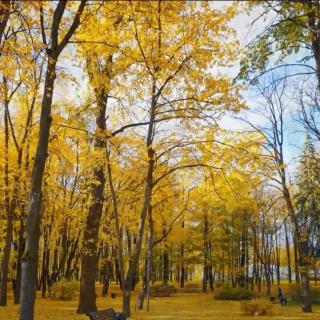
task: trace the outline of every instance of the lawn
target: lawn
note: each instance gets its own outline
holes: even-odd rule
[[[144,311],[136,311],[133,306],[131,319],[140,320],[185,320],[197,320],[210,319],[214,320],[235,319],[247,320],[256,318],[243,315],[240,310],[240,303],[236,301],[218,301],[213,299],[211,293],[204,294],[202,293],[178,293],[169,298],[156,298],[152,299],[150,305],[151,307],[150,312]],[[77,300],[69,301],[53,301],[49,299],[36,298],[36,320],[82,320],[89,319],[85,316],[76,314]],[[315,306],[313,314],[303,314],[299,305],[291,305],[283,308],[278,305],[274,305],[274,316],[259,317],[259,319],[300,320],[304,319],[307,320],[320,319],[320,306]],[[120,310],[121,303],[121,299],[119,290],[112,287],[108,293],[115,292],[117,295],[116,299],[111,299],[109,294],[107,298],[98,297],[97,305],[100,309],[112,307],[116,310]],[[0,307],[0,320],[14,320],[18,319],[18,307],[13,305],[10,298],[8,307]],[[135,302],[135,294],[132,301]]]

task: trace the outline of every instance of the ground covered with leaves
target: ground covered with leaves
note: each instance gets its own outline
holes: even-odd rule
[[[133,310],[131,319],[138,320],[201,320],[205,319],[216,320],[228,319],[232,320],[239,319],[243,320],[256,319],[257,317],[248,316],[244,315],[241,309],[239,301],[234,301],[214,300],[212,293],[187,293],[177,292],[170,297],[154,298],[150,300],[150,312]],[[70,301],[60,301],[48,299],[43,299],[39,297],[36,301],[36,313],[35,320],[82,320],[89,319],[85,316],[76,314],[77,304],[77,299]],[[278,303],[272,306],[273,315],[261,316],[257,319],[296,320],[315,320],[320,318],[320,306],[315,306],[313,314],[305,314],[301,312],[301,307],[296,304],[289,303],[288,307],[281,307]],[[118,312],[121,307],[121,295],[118,288],[111,288],[108,296],[104,298],[99,296],[97,300],[98,309],[108,308],[112,307]],[[8,307],[0,307],[0,320],[14,320],[18,319],[18,306],[13,306],[11,298]],[[116,298],[112,299],[109,295],[116,292]],[[137,296],[133,295],[133,303]]]

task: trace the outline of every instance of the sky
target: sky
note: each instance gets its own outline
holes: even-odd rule
[[[284,121],[285,123],[285,142],[284,151],[285,159],[291,172],[295,170],[297,158],[302,151],[303,145],[305,138],[305,133],[301,124],[296,119],[295,111],[297,110],[297,105],[286,101],[289,105]],[[261,23],[252,25],[251,23],[256,16],[260,14],[256,8],[255,11],[248,16],[247,14],[241,14],[232,20],[231,25],[236,31],[240,46],[243,50],[259,33],[263,31],[268,21],[265,24]],[[249,130],[248,124],[231,116],[225,116],[220,123],[222,128],[234,130]],[[258,95],[255,89],[249,87],[247,91],[242,92],[244,99],[245,100],[249,110],[256,108],[259,101]],[[246,111],[240,114],[240,117],[244,117],[254,123],[263,125],[265,121],[263,118]],[[234,65],[234,67],[228,70],[228,74],[236,77],[240,69],[240,61]],[[214,6],[220,8],[227,5],[230,5],[231,1],[213,1]],[[294,61],[301,59],[303,53],[301,53],[301,57],[298,55],[290,58]]]

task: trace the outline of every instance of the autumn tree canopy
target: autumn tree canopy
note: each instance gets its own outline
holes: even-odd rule
[[[9,304],[12,289],[14,304],[18,304],[20,320],[33,320],[36,293],[49,300],[59,285],[77,287],[78,301],[77,314],[97,311],[97,296],[107,296],[110,285],[118,287],[122,296],[122,311],[129,318],[137,297],[137,309],[149,308],[150,297],[157,289],[169,290],[173,284],[183,292],[199,281],[199,291],[209,292],[226,287],[272,295],[274,284],[296,282],[304,312],[312,312],[311,277],[317,282],[319,250],[320,177],[319,168],[319,76],[320,72],[319,1],[284,2],[280,1],[218,3],[214,1],[4,1],[0,2],[0,200],[0,308]],[[243,20],[251,21],[250,39],[243,43]]]

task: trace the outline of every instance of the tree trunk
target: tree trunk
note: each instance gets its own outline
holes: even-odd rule
[[[280,246],[278,238],[278,236],[276,233],[276,240],[275,253],[276,269],[277,285],[280,286],[280,253]]]
[[[111,264],[109,259],[105,261],[105,263],[103,272],[102,285],[103,283],[102,290],[102,297],[105,297],[108,293],[109,286],[110,280],[110,264]]]
[[[4,152],[5,162],[4,174],[5,194],[5,208],[7,219],[5,243],[3,258],[1,264],[1,269],[0,306],[7,306],[7,284],[9,269],[9,263],[11,248],[13,237],[13,213],[10,207],[9,188],[9,138],[8,115],[8,105],[9,101],[7,99],[7,83],[5,77],[3,82],[5,87],[5,99],[4,103],[5,107],[4,117],[5,129],[5,148]]]
[[[245,274],[246,256],[246,243],[245,228],[243,228],[241,235],[241,246],[240,265],[240,273],[238,277],[238,284],[239,286],[244,288],[245,286]]]
[[[115,224],[116,235],[117,245],[117,254],[119,266],[119,273],[120,283],[123,284],[125,276],[124,275],[124,270],[123,253],[121,235],[120,229],[120,225],[117,200],[116,192],[114,188],[113,181],[112,170],[110,160],[109,152],[108,147],[106,151],[107,162],[108,180],[112,198],[113,209]]]
[[[163,283],[167,284],[169,280],[169,257],[167,244],[165,244],[165,247],[163,251],[163,280],[162,278]]]
[[[300,269],[301,285],[301,289],[303,305],[303,311],[308,313],[312,312],[312,301],[310,292],[309,277],[310,266],[309,245],[308,240],[304,240],[304,241],[301,240],[298,245],[299,245],[299,265]]]
[[[140,256],[143,238],[145,224],[147,213],[149,209],[151,201],[152,196],[153,182],[153,174],[155,162],[155,152],[152,147],[154,129],[154,125],[156,106],[157,97],[155,94],[156,87],[155,83],[153,84],[152,93],[151,109],[148,130],[147,140],[146,144],[148,157],[148,168],[146,176],[146,185],[144,195],[144,201],[142,209],[140,213],[139,226],[138,231],[137,240],[131,262],[129,268],[124,286],[123,295],[123,312],[130,318],[130,309],[131,291],[135,273]]]
[[[313,259],[313,263],[314,279],[314,285],[316,288],[317,284],[317,259],[315,258]]]
[[[307,1],[303,1],[302,4],[308,7],[307,19],[308,17],[308,25],[307,23],[308,30],[312,31],[312,38],[311,40],[312,50],[315,62],[317,81],[317,87],[319,91],[320,89],[320,38],[319,33],[320,27],[318,21],[319,23],[319,18],[318,13],[319,11],[318,2]]]
[[[25,217],[23,213],[24,211],[24,207],[23,205],[20,218],[19,239],[18,250],[17,261],[16,282],[14,293],[14,304],[18,304],[20,303],[21,283],[21,263],[24,250],[25,246],[25,242],[24,233],[25,229],[24,220]]]
[[[33,97],[26,121],[24,134],[18,151],[17,165],[18,167],[18,173],[14,180],[15,180],[12,202],[11,206],[13,213],[18,203],[18,198],[24,196],[27,192],[26,190],[27,188],[25,180],[22,186],[21,184],[20,178],[22,175],[22,167],[23,155],[24,147],[26,146],[25,158],[25,162],[23,167],[26,174],[30,173],[29,172],[29,143],[27,140],[32,125],[33,113],[36,100],[36,93]],[[25,202],[21,202],[19,208],[20,206],[20,212],[18,234],[18,249],[16,266],[16,279],[14,291],[14,304],[20,304],[21,282],[21,276],[22,271],[21,268],[22,258],[25,247],[25,213],[26,206]],[[20,190],[24,190],[22,194]]]
[[[8,19],[9,21],[10,7],[12,2],[7,0],[1,0],[0,3],[0,46],[2,43],[2,39],[7,25]],[[1,48],[2,50],[2,45]]]
[[[80,235],[74,240],[74,241],[68,257],[66,266],[65,277],[66,279],[71,280],[72,272],[71,268],[72,264],[73,259],[74,260],[78,247]]]
[[[209,228],[208,223],[208,218],[207,214],[204,214],[203,229],[203,273],[202,286],[202,290],[203,292],[207,292],[208,272],[208,228]]]
[[[63,16],[67,2],[60,0],[54,10],[51,28],[50,39],[50,47],[47,46],[45,31],[42,30],[44,46],[46,44],[46,51],[48,60],[41,107],[39,135],[37,146],[31,177],[30,189],[28,206],[26,228],[26,241],[22,264],[21,298],[20,315],[20,320],[33,320],[34,316],[35,287],[36,285],[40,230],[41,214],[42,186],[43,175],[48,154],[48,148],[50,128],[52,120],[51,115],[52,100],[54,91],[54,84],[56,76],[55,70],[57,61],[60,54],[80,24],[80,18],[86,4],[86,0],[81,0],[80,4],[69,29],[65,34],[59,44],[59,31],[61,20]]]
[[[52,119],[51,114],[52,99],[55,77],[55,70],[57,59],[49,56],[41,108],[39,137],[37,147],[31,178],[29,200],[26,227],[26,242],[22,262],[22,271],[21,294],[20,320],[32,320],[34,312],[34,304],[36,283],[37,273],[38,255],[40,231],[41,212],[42,182],[48,150],[49,133]]]
[[[105,179],[104,168],[96,166],[93,171],[93,179],[98,183],[93,183],[91,186],[91,201],[88,213],[83,242],[81,265],[81,279],[79,303],[77,312],[81,314],[97,310],[96,303],[95,283],[96,271],[98,260],[98,248],[97,248],[100,223],[103,206]],[[105,122],[106,102],[106,95],[100,95],[97,103],[98,111],[96,120],[97,128],[97,133],[101,133],[96,135],[95,146],[96,149],[105,149],[104,139],[100,138],[101,134],[106,128]]]
[[[209,284],[211,292],[215,291],[214,290],[214,287],[213,282],[214,284],[213,275],[212,266],[210,266],[212,265],[208,266],[208,270]]]
[[[116,257],[115,261],[115,265],[116,279],[117,284],[119,284],[121,290],[123,290],[123,282],[122,282],[120,270],[119,265],[118,259]],[[117,248],[116,250],[118,250]]]
[[[288,278],[288,282],[290,283],[292,282],[291,259],[290,250],[290,246],[288,234],[286,218],[284,222],[285,233],[286,249],[287,256],[287,260]]]
[[[148,272],[148,262],[149,264],[148,257],[148,251],[146,254],[145,261],[145,265],[143,277],[143,281],[142,286],[137,299],[137,307],[140,311],[141,310],[143,309],[144,301],[147,291]]]
[[[299,262],[298,251],[298,247],[295,235],[293,233],[293,241],[294,257],[294,261],[295,279],[296,283],[300,283],[299,268]]]
[[[58,250],[60,243],[60,238],[57,238],[55,242],[55,247],[53,255],[53,259],[51,272],[50,279],[50,286],[54,283],[58,281]]]
[[[42,256],[42,261],[41,276],[41,280],[42,294],[42,298],[46,298],[47,285],[48,271],[48,252],[49,248],[48,247],[48,235],[47,231],[48,227],[47,225],[45,228],[43,239],[44,243],[44,246]]]
[[[269,296],[270,296],[271,292],[271,284],[270,273],[270,269],[268,265],[266,264],[264,264],[264,271],[266,283],[266,295]]]
[[[184,257],[184,245],[182,242],[180,249],[181,266],[180,271],[180,288],[184,288],[185,282],[185,274]]]
[[[291,200],[289,191],[286,186],[285,180],[285,176],[283,174],[282,181],[283,193],[284,197],[292,223],[294,236],[294,240],[296,240],[299,267],[301,282],[301,288],[303,304],[302,308],[303,312],[312,312],[312,303],[310,291],[309,278],[309,274],[310,262],[308,236],[304,234],[303,230],[300,230],[295,215],[293,206]],[[307,238],[306,240],[303,238]]]

